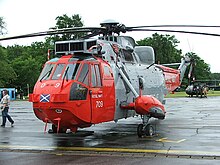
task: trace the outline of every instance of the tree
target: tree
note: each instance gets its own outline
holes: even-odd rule
[[[21,56],[22,56],[22,54],[26,51],[24,46],[16,45],[12,45],[14,46],[8,46],[7,49],[7,59],[10,61],[12,61],[17,58]]]
[[[177,49],[177,48],[179,41],[174,37],[176,36],[164,35],[160,35],[157,33],[156,33],[151,36],[153,37],[148,37],[142,40],[138,41],[137,40],[138,45],[143,46],[152,46],[154,49],[155,53],[155,57],[156,63],[162,63],[160,64],[179,62],[181,58],[181,56],[182,50]]]
[[[17,88],[22,88],[24,89],[29,83],[30,88],[33,89],[34,85],[35,84],[40,72],[39,70],[39,66],[35,59],[34,59],[30,56],[27,58],[23,56],[16,58],[12,63],[12,65],[15,71],[17,76],[16,75],[16,80],[13,81],[13,85]]]
[[[179,41],[174,37],[176,36],[164,35],[160,35],[156,33],[152,35],[152,36],[139,41],[137,41],[138,45],[145,45],[152,46],[154,49],[157,63],[159,60],[161,64],[168,63],[179,62],[181,58],[181,56],[182,50],[177,49],[177,48]],[[190,52],[185,55],[187,55],[191,58],[195,60],[196,65],[194,69],[194,75],[197,80],[209,80],[211,75],[210,69],[209,65],[204,62],[204,60],[199,57],[196,53]],[[182,84],[188,84],[188,78],[186,73]],[[186,71],[187,74],[190,71],[189,70],[189,66]]]
[[[4,56],[7,61],[7,63],[13,70],[13,78],[15,79],[8,78],[9,82],[10,82],[11,86],[18,88],[22,88],[24,89],[29,83],[30,89],[31,92],[37,80],[42,69],[43,64],[47,61],[47,53],[48,49],[54,49],[54,42],[58,40],[65,40],[74,39],[81,36],[79,35],[81,34],[65,34],[63,35],[57,35],[46,38],[45,42],[34,42],[29,46],[21,46],[19,45],[9,46],[6,48],[4,48]],[[63,16],[59,16],[56,18],[57,22],[55,27],[53,28],[56,29],[75,27],[79,27],[83,26],[81,19],[78,14],[73,16],[69,17],[65,14]],[[0,58],[1,58],[0,62],[2,62],[1,54],[1,50],[0,53]],[[3,84],[8,84],[8,80],[6,83],[4,80]],[[0,72],[1,74],[1,69]]]
[[[0,17],[0,35],[2,35],[6,33],[4,31],[7,29],[5,27],[6,25],[3,19],[3,17]]]
[[[32,45],[28,47],[27,51],[30,56],[31,54],[31,57],[35,59],[40,67],[38,68],[41,70],[43,65],[48,59],[47,60],[47,55],[48,49],[55,48],[53,47],[47,42],[34,42],[31,44]]]
[[[214,80],[220,80],[220,73],[212,73],[211,75],[211,79]]]
[[[42,69],[43,64],[47,61],[47,50],[49,46],[46,43],[42,42],[34,42],[29,46],[22,46],[18,45],[10,46],[7,47],[7,55],[8,59],[16,74],[16,79],[14,79],[11,83],[14,87],[19,88],[25,88],[29,83],[30,89],[31,92],[33,88]]]
[[[15,79],[15,73],[13,69],[9,63],[7,57],[7,51],[4,47],[0,46],[0,67],[1,65],[0,74],[0,87],[12,87],[10,86],[11,82]],[[3,31],[6,30],[5,26],[5,22],[3,21],[3,17],[0,17],[0,35],[2,35],[6,32]]]
[[[83,25],[83,23],[80,16],[77,14],[73,15],[70,17],[65,14],[64,15],[56,17],[56,26],[51,28],[52,29],[61,29],[65,28],[82,27]],[[83,33],[64,33],[66,34],[58,35],[54,35],[50,37],[46,38],[47,42],[53,42],[62,40],[63,41],[68,40],[72,40],[77,39],[83,36],[85,34]]]
[[[196,80],[210,80],[211,78],[211,74],[210,67],[206,62],[205,64],[204,60],[199,57],[196,53],[192,52],[189,52],[185,54],[190,57],[192,59],[194,59],[195,63],[194,73],[193,73],[195,77]],[[188,69],[189,71],[189,68]]]
[[[4,47],[0,46],[0,67],[1,65],[0,74],[1,78],[0,79],[0,87],[11,87],[11,83],[15,78],[16,80],[16,75],[13,69],[9,63],[8,64],[7,55],[7,51]]]

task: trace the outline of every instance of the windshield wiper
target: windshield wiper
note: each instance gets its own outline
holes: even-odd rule
[[[66,77],[66,81],[68,81],[68,74],[67,73],[69,69],[69,65],[65,71],[62,81],[61,88],[59,89],[62,89],[65,77]]]
[[[156,63],[153,63],[149,65],[146,69],[148,69]]]
[[[67,73],[69,69],[69,65],[65,71],[63,79],[66,77],[66,81],[68,81],[68,74]]]
[[[42,76],[42,78],[40,80],[41,83],[42,81],[45,77],[50,75],[52,71],[53,67],[51,67],[52,68],[43,75],[45,76]]]

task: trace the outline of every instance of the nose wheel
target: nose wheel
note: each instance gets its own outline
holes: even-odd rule
[[[139,124],[137,128],[137,133],[138,137],[149,136],[153,136],[155,132],[153,126],[150,124],[145,125],[143,124]]]
[[[137,133],[138,137],[149,136],[153,136],[155,133],[154,127],[150,124],[148,122],[150,118],[150,117],[145,115],[141,117],[143,122],[143,124],[139,124],[137,128]]]
[[[65,128],[59,128],[58,130],[58,127],[56,125],[52,124],[52,129],[51,129],[47,132],[52,133],[66,133],[67,129]]]

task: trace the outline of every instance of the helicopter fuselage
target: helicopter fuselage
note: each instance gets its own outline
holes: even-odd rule
[[[79,128],[89,127],[94,124],[111,121],[116,121],[120,119],[130,117],[139,114],[162,119],[165,117],[165,111],[162,104],[165,95],[179,85],[179,71],[159,65],[155,65],[151,62],[147,64],[140,61],[138,54],[132,51],[123,50],[120,45],[113,42],[98,40],[97,43],[102,46],[102,50],[97,53],[87,53],[83,52],[69,53],[58,58],[51,59],[46,63],[29,99],[33,104],[33,109],[36,116],[45,123],[51,123],[64,130],[69,129],[75,131]],[[142,89],[140,91],[139,77],[144,81]],[[88,47],[89,52],[93,51],[93,46]]]

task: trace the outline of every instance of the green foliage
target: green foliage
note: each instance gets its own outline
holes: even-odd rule
[[[7,53],[6,49],[1,46],[0,47],[0,67],[1,65],[0,70],[0,87],[11,87],[11,83],[15,78],[16,80],[15,73],[12,67],[8,62],[7,58],[7,54],[5,53]]]
[[[0,35],[2,35],[6,33],[4,31],[7,29],[5,27],[6,25],[3,19],[3,17],[0,17]]]
[[[181,58],[181,53],[183,52],[175,47],[179,46],[177,44],[180,42],[174,37],[176,36],[164,35],[160,35],[157,33],[156,33],[151,36],[153,37],[148,37],[142,40],[138,41],[137,40],[138,45],[145,46],[152,46],[154,49],[155,53],[155,57],[156,63],[166,64],[169,63],[179,62]]]
[[[68,17],[65,13],[64,15],[56,17],[57,22],[55,27],[58,29],[66,28],[77,27],[82,27],[83,25],[82,20],[81,22],[81,17],[77,14],[73,15],[70,17]]]
[[[34,42],[29,46],[23,46],[17,45],[9,46],[6,48],[0,46],[0,67],[1,65],[0,74],[0,87],[14,87],[18,89],[22,88],[25,92],[25,86],[26,88],[28,83],[30,87],[30,93],[32,91],[44,64],[47,60],[47,53],[48,49],[54,49],[54,42],[58,40],[65,40],[74,39],[79,37],[84,34],[80,33],[81,34],[71,34],[57,35],[46,38],[44,42]],[[56,18],[57,22],[54,28],[57,29],[75,27],[82,27],[83,24],[79,15],[74,15],[69,18],[65,13],[63,16],[59,16]],[[5,25],[2,18],[0,16],[0,31],[4,26]]]
[[[32,45],[28,47],[28,54],[33,58],[36,60],[40,67],[41,70],[43,64],[47,61],[47,53],[48,49],[54,48],[48,43],[46,42],[34,42],[31,44]]]
[[[209,80],[211,79],[211,75],[210,66],[206,63],[205,63],[203,59],[200,58],[197,54],[192,52],[189,52],[185,54],[187,55],[192,59],[194,59],[195,63],[194,73],[193,73],[195,77],[196,80]]]
[[[212,73],[211,75],[211,79],[214,80],[220,80],[220,73]]]
[[[49,46],[46,43],[42,42],[35,42],[30,45],[32,46],[22,46],[16,45],[7,47],[7,56],[9,60],[11,65],[13,68],[16,75],[16,79],[14,79],[11,83],[14,87],[19,88],[26,87],[27,84],[29,84],[31,90],[31,92],[33,88],[35,83],[36,82],[41,70],[43,65],[47,60],[47,50]]]
[[[80,16],[77,14],[73,15],[70,17],[65,14],[64,15],[56,17],[56,26],[51,28],[52,29],[61,29],[65,28],[82,27],[83,25],[83,23]],[[50,37],[46,38],[47,42],[52,43],[50,42],[54,43],[55,41],[59,41],[72,40],[77,39],[83,36],[85,34],[83,33],[64,33],[66,34],[58,35],[54,35]]]
[[[27,51],[26,47],[18,45],[13,45],[15,46],[8,46],[7,49],[7,57],[9,61],[12,61],[17,58],[23,55],[23,53]]]
[[[38,77],[40,72],[39,68],[39,64],[38,63],[35,59],[30,56],[28,58],[23,56],[22,56],[20,57],[19,57],[14,60],[13,59],[12,65],[17,75],[16,80],[13,81],[14,86],[18,88],[19,87],[26,87],[27,84],[29,84],[32,89]]]
[[[158,61],[162,64],[177,62],[179,62],[181,58],[181,53],[183,52],[175,47],[177,47],[179,42],[175,37],[176,36],[164,35],[160,35],[156,33],[149,37],[144,39],[136,42],[140,45],[146,45],[154,47],[156,59],[157,63]],[[194,73],[196,80],[208,80],[211,78],[211,74],[209,65],[204,62],[204,60],[199,57],[199,56],[192,52],[190,52],[185,55],[187,55],[195,60],[196,64],[195,68],[194,69]],[[188,79],[187,74],[186,75],[185,73],[185,77],[183,80],[183,85],[186,84],[184,85],[188,84]],[[186,73],[190,72],[189,71],[189,66],[186,71]]]

